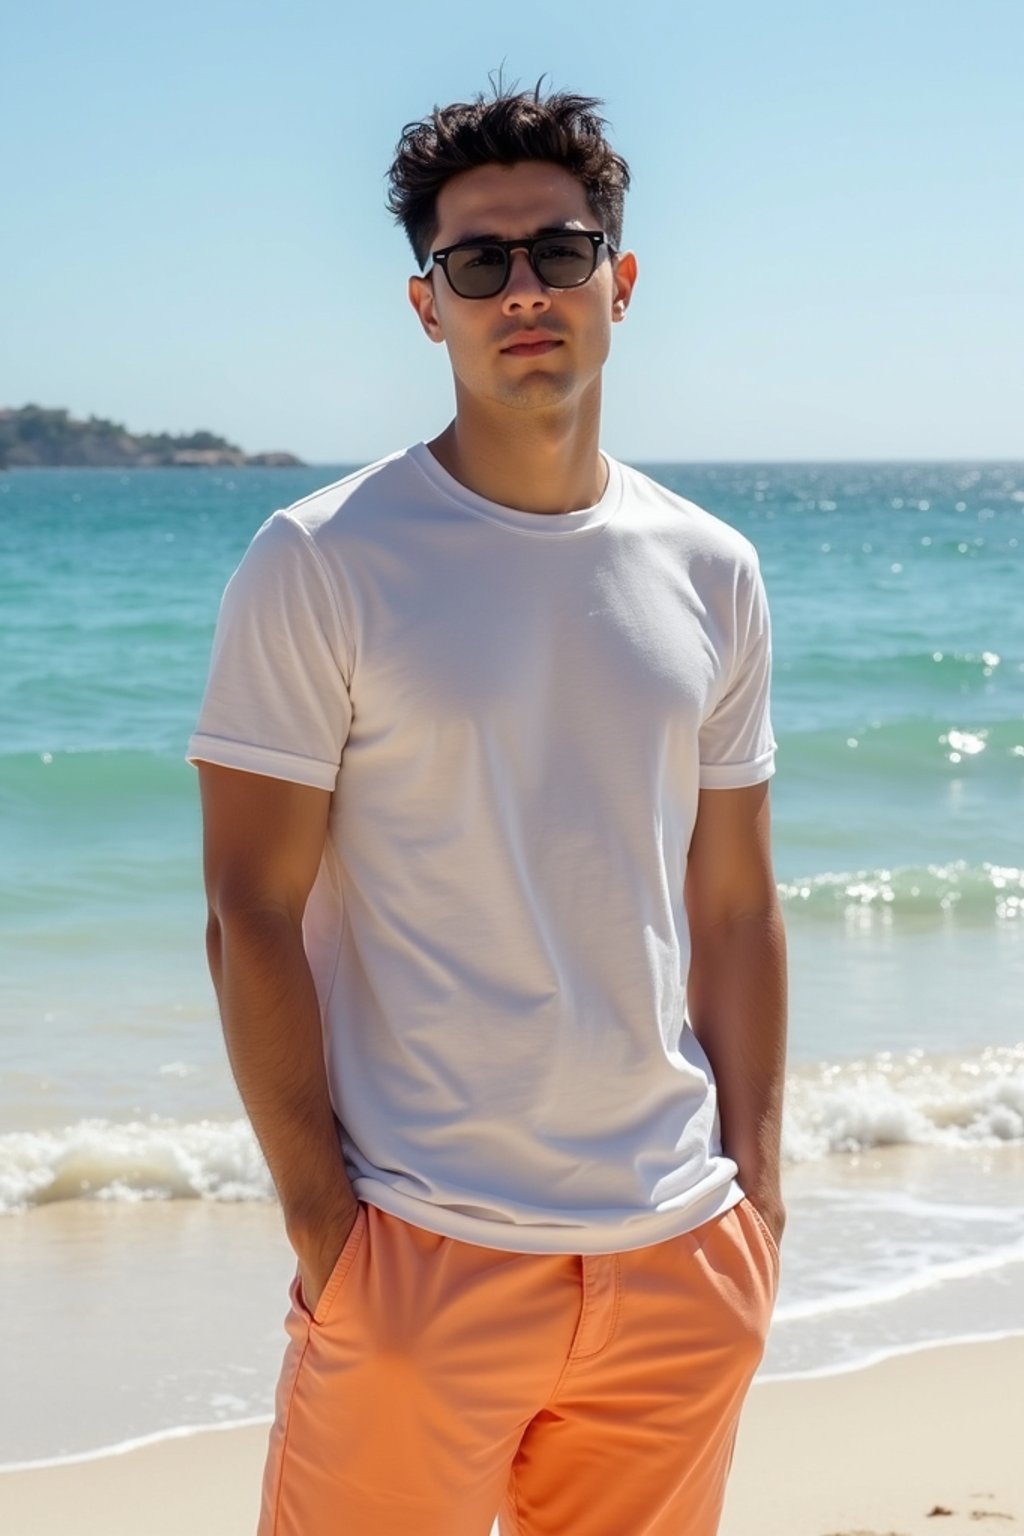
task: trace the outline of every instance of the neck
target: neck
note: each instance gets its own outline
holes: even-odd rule
[[[608,474],[599,452],[600,386],[596,380],[592,399],[575,403],[572,412],[557,413],[513,412],[504,409],[493,414],[471,399],[457,399],[456,418],[427,446],[448,473],[473,492],[496,503],[524,511],[549,515],[581,510],[601,500]]]

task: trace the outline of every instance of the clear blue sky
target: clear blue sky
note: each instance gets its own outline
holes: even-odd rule
[[[412,256],[383,206],[383,177],[401,126],[443,101],[471,98],[499,65],[525,85],[547,72],[554,84],[603,97],[614,141],[634,170],[624,232],[640,263],[640,283],[606,373],[604,446],[629,459],[1024,458],[1024,4],[1019,0],[742,0],[441,4],[179,0],[174,7],[106,0],[11,6],[3,25],[0,108],[5,157],[0,295],[0,404],[45,403],[124,420],[132,430],[212,428],[252,451],[286,447],[315,462],[364,462],[441,429],[453,403],[445,353],[423,339],[404,293]]]

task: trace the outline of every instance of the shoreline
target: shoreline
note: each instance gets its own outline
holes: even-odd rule
[[[180,1441],[203,1436],[269,1428],[274,1419],[270,1413],[231,1420],[174,1426],[117,1442],[61,1455],[0,1464],[0,1479],[11,1474],[31,1473],[116,1459],[172,1441]],[[752,1393],[796,1383],[823,1382],[871,1371],[892,1361],[945,1349],[982,1347],[1024,1339],[1023,1326],[1019,1329],[982,1333],[971,1333],[893,1346],[857,1360],[803,1371],[777,1373],[756,1377],[751,1387]]]
[[[1024,1534],[1024,1463],[1019,1454],[1019,1404],[1024,1376],[1024,1336],[929,1346],[857,1370],[814,1380],[758,1381],[746,1400],[720,1536],[884,1536],[929,1536],[935,1513],[949,1514],[943,1536],[964,1536],[981,1521],[995,1519],[1006,1536]],[[268,1424],[262,1422],[202,1429],[70,1463],[6,1471],[0,1478],[0,1525],[14,1536],[51,1536],[74,1527],[78,1536],[167,1536],[188,1529],[193,1536],[241,1536],[254,1530]]]
[[[295,1264],[275,1205],[268,1202],[66,1200],[41,1206],[4,1223],[6,1249],[0,1307],[22,1325],[9,1331],[4,1364],[15,1391],[0,1406],[0,1474],[17,1475],[79,1467],[216,1431],[268,1422],[283,1349],[282,1321]],[[828,1185],[819,1185],[815,1169],[793,1169],[786,1185],[790,1219],[782,1285],[756,1388],[849,1380],[899,1357],[922,1357],[948,1346],[1019,1341],[1024,1317],[1024,1257],[1018,1232],[1024,1147],[1015,1147],[1008,1159],[986,1154],[978,1166],[903,1149],[831,1169]],[[41,1336],[60,1352],[62,1391],[56,1403],[37,1354]],[[951,1266],[949,1243],[964,1255]]]

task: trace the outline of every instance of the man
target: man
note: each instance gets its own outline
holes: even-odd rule
[[[200,764],[210,916],[208,946],[233,1071],[278,1191],[297,1266],[264,1484],[260,1536],[486,1536],[497,1512],[503,1536],[711,1536],[717,1528],[740,1408],[761,1354],[778,1283],[780,1125],[785,1025],[785,945],[769,852],[770,621],[754,547],[733,529],[598,450],[602,368],[633,291],[638,264],[619,244],[628,168],[604,141],[596,100],[535,91],[450,106],[405,129],[391,171],[391,200],[424,270],[408,292],[426,336],[449,348],[457,411],[445,431],[278,512],[260,530],[225,593],[202,715],[188,755]]]

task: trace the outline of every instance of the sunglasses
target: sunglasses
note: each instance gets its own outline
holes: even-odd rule
[[[603,231],[571,231],[505,241],[495,240],[464,242],[433,251],[431,255],[434,264],[442,269],[450,286],[458,296],[468,299],[484,299],[496,296],[506,287],[511,273],[512,252],[525,249],[532,270],[544,286],[556,289],[568,289],[582,286],[592,277],[597,265],[601,246],[607,246],[610,254],[615,254]]]

